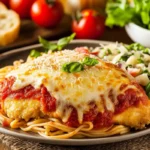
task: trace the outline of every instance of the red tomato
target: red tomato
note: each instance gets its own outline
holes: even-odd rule
[[[103,34],[105,27],[105,21],[104,17],[99,14],[99,13],[94,10],[90,9],[86,9],[88,10],[83,10],[81,13],[81,17],[78,22],[78,20],[73,20],[72,25],[72,31],[76,33],[76,38],[87,39],[94,39],[98,38]]]
[[[8,8],[9,6],[9,0],[0,0],[0,2],[4,3]]]
[[[32,5],[35,0],[10,0],[10,8],[17,12],[21,18],[29,18],[30,16],[30,10]]]
[[[62,18],[64,13],[62,4],[57,0],[54,2],[53,3],[49,3],[45,0],[37,0],[37,2],[36,0],[32,6],[31,11],[31,16],[33,21],[39,25],[43,27],[49,28],[54,27],[60,22]]]
[[[76,51],[80,53],[90,54],[88,53],[90,53],[88,49],[84,47],[79,47],[75,48],[75,52]]]

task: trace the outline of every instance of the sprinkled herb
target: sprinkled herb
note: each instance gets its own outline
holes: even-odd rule
[[[79,72],[84,70],[84,66],[86,65],[87,66],[93,66],[97,64],[98,64],[98,60],[94,58],[87,57],[86,56],[82,62],[74,62],[66,63],[62,65],[62,70],[66,72],[71,73]]]
[[[41,54],[39,51],[33,49],[32,51],[31,49],[30,55],[31,57],[35,57],[36,58],[42,55]]]

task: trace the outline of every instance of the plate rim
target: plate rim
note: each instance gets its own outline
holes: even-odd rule
[[[108,137],[92,138],[74,139],[54,139],[44,138],[41,136],[35,133],[29,134],[29,132],[25,132],[20,129],[14,129],[2,127],[2,125],[0,125],[0,132],[4,134],[20,138],[28,140],[36,141],[42,143],[54,144],[59,145],[76,146],[80,146],[93,145],[110,143],[119,142],[127,140],[129,140],[140,137],[145,135],[150,134],[150,128],[145,128],[147,129],[142,130],[132,133],[131,132],[126,134],[110,136]],[[34,45],[27,46],[20,48],[14,49],[0,54],[0,61],[3,61],[3,56],[5,60],[9,55],[20,52],[28,51],[31,49],[36,48],[40,48],[41,46],[41,44],[32,44]],[[107,41],[95,40],[88,40],[82,39],[84,40],[73,40],[68,44],[78,44],[83,43],[94,44],[98,44],[102,43],[103,44],[107,44],[111,43],[114,44],[118,42]],[[51,41],[54,42],[58,42],[56,41]],[[18,131],[20,132],[17,132]]]
[[[110,43],[114,44],[119,42],[115,41],[117,42],[110,41],[96,40],[82,39],[76,39],[72,40],[69,44],[83,43],[94,44],[101,44],[99,43],[106,44]],[[11,54],[16,52],[23,51],[34,48],[39,48],[43,45],[41,44],[33,44],[31,45],[18,48],[12,49],[8,51],[0,53],[0,57],[3,56]],[[54,41],[49,41],[52,42],[56,43],[58,41],[56,40]]]

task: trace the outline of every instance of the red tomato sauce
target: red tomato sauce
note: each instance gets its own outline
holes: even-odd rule
[[[29,85],[21,89],[14,91],[11,90],[11,88],[15,80],[15,78],[11,77],[7,79],[0,83],[0,96],[2,100],[4,100],[8,97],[10,97],[16,99],[35,99],[40,101],[44,112],[52,112],[56,111],[56,99],[50,95],[50,94],[44,86],[40,86],[42,87],[39,89],[35,89],[33,86]],[[146,103],[148,99],[146,95],[140,86],[138,87],[138,89],[141,88],[141,93],[143,92],[142,96],[138,96],[138,91],[135,90],[130,88],[126,90],[125,90],[124,94],[120,94],[117,98],[119,102],[115,107],[115,113],[119,113],[122,112],[129,107],[135,105],[133,106],[137,106],[141,100],[143,102],[141,103]],[[83,118],[83,122],[87,122],[88,121],[93,123],[94,124],[94,128],[101,128],[111,126],[113,123],[112,119],[114,114],[113,112],[109,111],[106,108],[105,111],[102,113],[98,112],[96,105],[93,103],[92,103],[88,105],[92,106],[90,110],[84,114]],[[79,125],[78,119],[77,110],[71,106],[73,110],[67,122],[66,121],[66,125],[73,127],[78,127]],[[122,90],[127,86],[125,85],[119,88],[121,89]],[[112,96],[112,91],[109,92],[111,92],[109,96],[110,98],[114,96]],[[138,86],[139,85],[136,85],[134,86]]]
[[[127,88],[124,93],[125,94],[121,94],[117,96],[117,98],[119,102],[115,107],[115,113],[118,113],[123,112],[123,111],[131,106],[138,106],[140,102],[145,105],[147,104],[148,100],[148,98],[141,86],[136,83],[132,83],[133,85],[137,87],[137,89],[135,89]],[[124,90],[122,89],[127,87],[127,85],[125,84],[121,86],[120,89],[120,90]]]
[[[94,126],[95,129],[106,127],[108,127],[112,125],[113,124],[112,120],[113,114],[112,112],[106,110],[105,112],[101,113],[100,113],[93,108],[94,109],[91,109],[87,112],[84,114],[83,118],[83,122],[92,122]],[[73,110],[67,122],[66,121],[66,125],[73,127],[78,127],[79,125],[78,119],[76,118],[78,118],[76,109],[73,109]]]
[[[15,78],[11,77],[6,79],[1,83],[0,84],[0,95],[2,99],[3,100],[4,100],[8,97],[10,97],[16,99],[33,99],[40,100],[42,104],[43,109],[45,112],[49,112],[57,110],[56,109],[56,99],[52,97],[45,87],[43,86],[42,85],[40,89],[35,89],[33,86],[29,85],[21,89],[14,91],[11,90],[11,88],[15,80]]]

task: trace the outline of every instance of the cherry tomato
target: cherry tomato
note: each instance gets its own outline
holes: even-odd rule
[[[37,0],[37,2],[36,0],[32,6],[31,11],[31,16],[33,21],[39,25],[43,27],[49,28],[54,27],[58,24],[59,24],[62,18],[64,13],[62,4],[57,0],[52,2],[48,2],[47,0]]]
[[[4,3],[8,8],[9,6],[9,0],[0,0],[0,2]]]
[[[32,5],[35,0],[10,0],[10,8],[17,12],[19,14],[20,18],[29,18],[30,16],[30,10]]]
[[[80,52],[78,53],[82,53],[89,54],[90,53],[88,49],[89,48],[82,47],[78,47],[74,49],[76,50],[74,51]]]
[[[99,13],[94,10],[90,9],[86,9],[86,10],[81,11],[81,18],[80,16],[79,20],[73,20],[72,25],[72,31],[76,33],[76,38],[87,39],[94,39],[98,38],[103,34],[105,27],[105,21],[104,17],[99,14]]]

